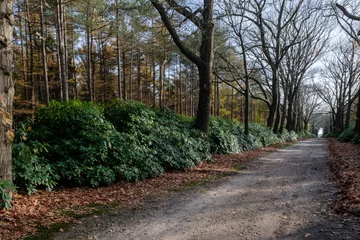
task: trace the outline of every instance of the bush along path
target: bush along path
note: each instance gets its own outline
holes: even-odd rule
[[[60,231],[52,238],[57,240],[68,239],[195,239],[287,239],[291,240],[306,239],[358,239],[360,228],[358,219],[351,217],[341,217],[332,212],[330,206],[335,197],[337,189],[331,179],[326,167],[327,155],[327,139],[310,139],[280,150],[255,161],[246,169],[227,180],[216,181],[204,185],[179,192],[171,192],[146,202],[141,208],[124,210],[113,214],[98,215],[82,220],[65,231]]]

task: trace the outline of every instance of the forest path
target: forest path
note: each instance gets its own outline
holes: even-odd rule
[[[147,201],[142,209],[130,209],[121,211],[116,214],[108,214],[94,218],[84,219],[81,223],[74,225],[72,229],[56,234],[54,239],[112,239],[176,240],[185,239],[232,239],[252,239],[256,240],[265,239],[315,239],[319,240],[328,239],[359,239],[359,222],[352,218],[343,218],[328,210],[337,190],[331,180],[326,163],[327,159],[327,139],[310,139],[272,153],[253,162],[247,169],[231,177],[189,189],[170,192],[164,196],[160,196]]]

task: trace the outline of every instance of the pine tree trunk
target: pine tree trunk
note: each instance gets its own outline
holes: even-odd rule
[[[12,142],[14,135],[12,128],[12,107],[13,103],[14,89],[11,72],[13,61],[13,49],[12,51],[13,31],[14,18],[13,11],[13,1],[2,1],[0,5],[0,81],[0,179],[12,181]]]
[[[40,3],[40,15],[41,33],[41,43],[42,43],[41,47],[43,71],[44,84],[45,100],[45,104],[48,105],[49,103],[49,92],[48,75],[47,62],[46,47],[45,43],[46,37],[45,39],[44,22],[44,17],[43,4],[43,0],[41,0]]]

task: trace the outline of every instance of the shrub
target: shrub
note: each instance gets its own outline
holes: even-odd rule
[[[123,132],[130,132],[138,130],[142,130],[144,132],[150,129],[154,122],[155,117],[155,113],[145,105],[141,102],[133,101],[113,100],[105,106],[105,118],[113,124],[118,131]]]
[[[277,135],[273,133],[270,129],[266,127],[256,123],[252,123],[250,124],[249,125],[249,130],[251,134],[251,135],[255,137],[254,146],[255,148],[259,148],[266,147],[273,144],[277,143],[281,141],[277,136]]]
[[[9,210],[12,208],[12,192],[13,194],[16,190],[15,186],[10,182],[6,180],[0,180],[0,209],[4,209]]]
[[[196,165],[203,160],[210,158],[209,145],[205,140],[203,135],[198,131],[193,129],[192,123],[191,119],[182,117],[173,113],[167,109],[161,109],[151,110],[143,104],[135,101],[126,101],[116,100],[107,104],[105,108],[105,115],[108,120],[114,124],[115,128],[122,132],[121,136],[127,140],[118,140],[117,142],[130,142],[138,150],[130,152],[126,149],[122,149],[119,145],[118,151],[115,155],[118,162],[123,162],[125,158],[132,163],[130,169],[122,165],[119,172],[123,173],[126,179],[138,180],[143,178],[156,176],[162,174],[164,170],[171,169],[185,170]],[[136,156],[132,155],[140,154]]]
[[[353,140],[351,139],[354,139],[356,135],[355,130],[355,126],[353,125],[343,131],[338,137],[337,139],[341,142],[349,142]]]
[[[210,121],[210,128],[209,139],[210,143],[211,153],[218,154],[230,154],[239,153],[243,150],[241,145],[238,140],[243,133],[242,129],[241,129],[240,125],[236,124],[235,120],[226,120],[219,117],[212,117]]]
[[[42,156],[56,169],[56,173],[62,182],[79,185],[87,185],[96,186],[101,183],[109,183],[112,174],[104,175],[104,180],[99,179],[99,175],[93,174],[100,171],[97,166],[106,166],[108,152],[111,146],[111,137],[115,130],[112,124],[103,118],[103,109],[93,103],[76,101],[58,102],[52,101],[48,107],[38,109],[35,113],[35,117],[32,129],[29,133],[29,140],[46,143],[49,145],[47,153],[43,152]]]
[[[49,191],[53,189],[53,187],[57,185],[59,178],[55,168],[40,154],[47,151],[46,144],[42,144],[36,141],[25,143],[24,142],[14,143],[13,148],[13,175],[14,181],[18,187],[27,191],[29,194],[35,192],[38,187],[44,187]]]
[[[315,138],[318,137],[314,134],[313,134],[306,130],[303,130],[298,133],[299,138]]]
[[[42,144],[37,141],[27,141],[28,133],[31,128],[32,120],[25,121],[27,122],[20,123],[16,131],[16,138],[13,144],[13,179],[16,185],[22,189],[26,190],[29,194],[35,192],[37,187],[44,187],[48,190],[50,190],[57,184],[59,177],[55,172],[54,166],[49,163],[48,160],[43,157],[42,154],[47,152],[48,144]]]

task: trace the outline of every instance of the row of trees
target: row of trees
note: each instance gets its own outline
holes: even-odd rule
[[[63,101],[70,99],[79,99],[104,103],[111,98],[132,99],[141,101],[151,106],[167,107],[180,114],[196,116],[196,127],[207,134],[209,130],[209,121],[211,114],[227,117],[236,117],[244,122],[245,131],[248,135],[248,121],[253,120],[265,124],[275,132],[308,130],[311,126],[314,131],[322,100],[330,106],[333,130],[341,131],[349,125],[353,117],[352,113],[358,90],[357,38],[353,29],[344,27],[353,38],[348,45],[341,43],[342,47],[334,53],[335,59],[326,62],[322,71],[316,63],[331,52],[330,38],[335,20],[346,25],[348,13],[343,7],[340,12],[334,7],[321,1],[255,0],[238,1],[230,0],[219,0],[215,6],[213,0],[194,1],[158,0],[90,0],[86,1],[40,0],[15,0],[14,9],[11,1],[6,1],[0,12],[4,32],[0,32],[0,42],[2,58],[0,81],[0,115],[3,125],[0,129],[1,166],[9,166],[0,170],[0,178],[10,179],[11,165],[4,163],[9,162],[12,136],[10,116],[14,86],[11,81],[12,49],[15,53],[13,77],[16,83],[14,118],[18,120],[33,113],[34,108],[40,104],[48,104],[51,99]],[[320,76],[324,77],[324,84],[313,81]]]

